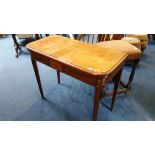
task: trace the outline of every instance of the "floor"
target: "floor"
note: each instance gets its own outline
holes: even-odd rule
[[[69,120],[67,121],[73,120],[74,121],[91,120],[92,115],[93,101],[93,97],[94,89],[90,86],[68,76],[61,73],[61,84],[57,85],[56,71],[42,64],[38,64],[39,69],[43,88],[46,100],[42,100],[38,88],[34,74],[31,62],[29,53],[26,48],[22,48],[23,52],[19,57],[20,58],[15,58],[15,51],[13,46],[13,42],[10,35],[6,38],[0,38],[0,120],[6,120],[4,121],[15,120],[19,120],[40,121],[44,120],[48,121],[57,120]],[[98,121],[112,121],[147,120],[155,120],[155,43],[151,40],[137,68],[131,92],[129,95],[121,95],[117,97],[116,104],[113,112],[111,112],[103,106],[103,101],[107,104],[109,103],[111,98],[107,98],[106,100],[100,100],[100,106],[98,116]],[[123,79],[126,79],[129,73],[130,67],[125,67],[123,74]],[[105,88],[110,90],[110,85]]]

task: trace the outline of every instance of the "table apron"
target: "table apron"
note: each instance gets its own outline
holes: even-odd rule
[[[38,61],[58,71],[64,73],[81,81],[90,85],[97,87],[103,86],[104,82],[103,82],[105,78],[105,76],[95,76],[83,71],[68,65],[55,60],[56,59],[53,59],[49,57],[33,52],[31,52],[31,57],[33,60]]]
[[[116,74],[123,68],[124,64],[124,62],[120,63],[117,67],[118,68],[114,68],[116,69],[111,73],[107,75],[108,76],[104,78],[103,81],[103,85],[105,85],[111,80],[114,78],[115,78]]]

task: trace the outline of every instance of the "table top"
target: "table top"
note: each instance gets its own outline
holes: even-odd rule
[[[110,73],[116,69],[122,62],[124,62],[128,55],[120,51],[115,52],[117,50],[97,46],[97,45],[90,44],[75,40],[60,36],[56,35],[53,35],[48,37],[29,43],[26,47],[31,51],[29,52],[33,52],[50,57],[60,62],[71,66],[76,68],[77,69],[82,70],[91,74],[96,75],[105,75]]]

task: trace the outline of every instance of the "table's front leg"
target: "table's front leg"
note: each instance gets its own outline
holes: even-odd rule
[[[118,72],[115,77],[114,80],[115,84],[114,82],[114,87],[113,92],[111,105],[110,110],[112,111],[114,107],[115,101],[115,100],[117,93],[120,82],[123,68],[123,65],[122,67]]]
[[[42,98],[44,99],[44,96],[42,87],[41,83],[38,69],[36,60],[31,59],[33,67],[37,81],[40,92]]]
[[[57,69],[57,76],[58,84],[60,84],[60,73]]]
[[[100,87],[96,87],[95,90],[94,99],[93,112],[93,116],[92,120],[95,121],[97,120],[97,116],[99,107],[99,103],[101,94],[103,87],[104,86],[98,86]]]

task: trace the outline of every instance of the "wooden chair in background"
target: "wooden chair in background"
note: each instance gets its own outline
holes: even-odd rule
[[[90,35],[91,34],[83,35],[85,34],[80,34],[78,38],[78,40],[83,41],[89,43],[95,43],[100,46],[103,47],[111,48],[116,50],[121,51],[128,54],[127,60],[126,63],[131,60],[133,61],[132,66],[131,72],[128,81],[126,85],[121,79],[120,83],[120,87],[121,86],[123,87],[119,89],[117,93],[118,94],[124,93],[128,93],[130,91],[132,82],[134,77],[135,71],[141,56],[141,52],[140,49],[139,49],[127,42],[120,39],[124,38],[125,35],[123,34],[97,34],[95,40],[95,36],[94,34]],[[113,103],[110,107],[105,106],[112,111],[114,107],[114,105]],[[103,92],[107,94],[102,95],[105,96],[111,96],[112,94],[113,93],[109,93]]]
[[[73,39],[75,39],[74,35],[72,34],[57,34],[59,35]],[[53,34],[45,34],[46,38],[47,37],[51,35],[55,35]],[[40,35],[40,38],[43,38],[43,35]]]
[[[38,34],[39,38],[39,39],[45,37],[49,36],[49,34]]]
[[[105,41],[115,40],[119,40],[124,37],[124,34],[81,34],[77,35],[76,39],[80,41],[82,41],[88,43],[94,44]]]
[[[126,83],[121,80],[120,84],[122,88],[119,89],[117,93],[118,94],[124,93],[128,93],[130,91],[132,82],[133,80],[136,69],[137,66],[141,56],[142,52],[136,47],[125,41],[121,40],[113,40],[113,39],[112,37],[111,41],[107,41],[101,42],[96,45],[98,45],[102,47],[105,47],[113,49],[124,52],[125,54],[126,52],[128,56],[126,62],[127,63],[129,61],[133,61],[132,66],[131,72],[129,76],[128,82]],[[104,96],[111,96],[112,94],[113,93],[108,93]],[[114,107],[114,105],[111,105],[111,107],[109,109],[112,111]]]
[[[78,34],[76,40],[82,41],[88,43],[95,44],[101,41],[102,39],[102,41],[106,38],[107,38],[109,37],[105,34]]]
[[[142,53],[140,49],[140,47],[138,48],[134,46],[130,43],[126,41],[120,40],[123,39],[125,36],[125,34],[80,34],[79,36],[78,34],[77,40],[81,41],[98,45],[102,47],[112,48],[113,49],[127,53],[128,56],[126,62],[127,63],[130,61],[134,62],[132,64],[131,74],[130,72],[129,78],[127,82],[128,83],[126,83],[121,80],[120,83],[121,88],[118,90],[117,94],[125,93],[129,93],[129,92],[131,89],[131,85],[135,74],[136,68],[140,59]],[[113,94],[111,93],[107,93],[103,95],[104,97],[106,96],[110,96]],[[106,107],[112,111],[114,107],[114,104],[112,104],[110,108],[108,107]]]
[[[35,35],[31,34],[12,34],[12,37],[14,44],[16,55],[17,59],[18,58],[20,53],[19,50],[21,50],[21,47],[26,45],[24,44],[20,44],[18,41],[18,40],[23,39],[28,40],[28,39],[30,40],[26,43],[36,40],[34,39],[39,39],[40,38],[38,34]]]
[[[126,42],[121,40],[120,39],[124,37],[124,34],[81,34],[77,35],[77,40],[92,44],[97,44],[95,45],[108,48],[112,48],[116,50],[124,52],[128,54],[128,60],[132,59],[135,62],[130,75],[129,80],[127,84],[123,84],[125,83],[121,81],[119,84],[119,85],[124,86],[122,87],[126,89],[119,89],[117,92],[117,94],[124,93],[128,92],[131,88],[131,83],[133,79],[136,67],[140,58],[141,52],[141,51],[129,43]],[[105,92],[104,93],[101,97],[112,96],[113,92],[109,93]],[[114,103],[112,103],[110,107],[106,106],[108,109],[112,111],[114,107]],[[60,73],[61,72],[57,71],[58,81],[59,84],[60,82]],[[114,84],[114,89],[112,90],[116,90],[116,89]],[[117,79],[113,79],[114,81]]]

